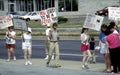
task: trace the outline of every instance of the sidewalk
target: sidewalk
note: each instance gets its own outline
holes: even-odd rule
[[[102,63],[89,64],[90,69],[84,70],[81,68],[82,64],[82,62],[80,61],[76,61],[64,60],[60,60],[60,63],[62,67],[59,67],[62,69],[73,70],[85,72],[97,72],[101,73],[105,68],[105,65]],[[7,65],[21,66],[26,66],[24,65],[25,61],[24,59],[19,59],[15,61],[6,62],[6,60],[4,59],[0,59],[0,64],[4,65],[2,64]],[[28,66],[38,67],[42,67],[47,68],[46,65],[46,60],[42,59],[31,59],[31,60],[33,64],[34,65],[30,65]],[[53,65],[54,64],[54,60],[52,60],[50,64],[51,65]],[[6,68],[8,67],[6,66],[5,66]]]

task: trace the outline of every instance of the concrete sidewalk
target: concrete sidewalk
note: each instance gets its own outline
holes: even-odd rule
[[[0,59],[0,73],[6,71],[7,72],[11,72],[9,71],[13,72],[17,73],[17,71],[15,69],[20,69],[18,70],[22,72],[24,71],[22,70],[26,68],[27,67],[31,67],[33,69],[32,73],[33,71],[34,73],[34,68],[39,68],[38,71],[38,73],[41,67],[43,70],[43,68],[47,70],[48,69],[52,68],[53,67],[46,67],[46,60],[42,59],[31,59],[31,60],[33,64],[34,65],[30,65],[26,66],[24,65],[25,61],[24,59],[19,59],[15,61],[6,62],[6,60],[4,59]],[[62,70],[75,71],[83,73],[83,74],[86,75],[99,75],[99,73],[104,75],[108,75],[110,74],[106,73],[101,72],[105,69],[105,65],[102,63],[89,64],[90,69],[84,70],[81,68],[82,64],[82,62],[80,61],[74,61],[64,60],[60,60],[60,63],[62,67],[58,68],[53,68],[55,69],[57,69],[59,72],[59,69]],[[52,60],[50,64],[51,65],[55,64],[54,63],[54,60]],[[15,68],[13,71],[10,70],[14,67]],[[20,68],[21,66],[24,67],[22,69]],[[92,72],[92,74],[90,74],[88,72]],[[39,75],[44,75],[43,73]],[[8,67],[8,66],[12,66],[13,67]],[[59,74],[57,75],[61,75],[63,74]],[[87,73],[89,74],[85,74],[84,74],[85,73]],[[45,73],[46,73],[46,71],[44,72]],[[49,75],[49,74],[48,72],[48,75]],[[3,75],[5,75],[4,73]],[[9,73],[8,75],[10,75]],[[34,75],[36,75],[35,73]],[[47,75],[47,74],[45,74],[45,75],[46,75]]]

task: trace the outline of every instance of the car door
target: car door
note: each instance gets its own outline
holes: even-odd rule
[[[31,15],[31,20],[40,20],[40,16],[36,13],[38,12],[33,12]]]

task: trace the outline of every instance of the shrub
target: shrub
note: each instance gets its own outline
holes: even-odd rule
[[[68,19],[61,16],[59,16],[58,19],[58,23],[64,23],[68,21]]]

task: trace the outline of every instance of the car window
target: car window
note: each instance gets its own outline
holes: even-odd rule
[[[32,16],[37,15],[36,13],[33,13]]]

